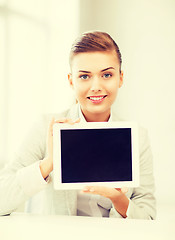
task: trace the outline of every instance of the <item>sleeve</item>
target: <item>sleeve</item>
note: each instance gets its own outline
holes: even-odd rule
[[[5,215],[9,214],[19,207],[18,206],[22,204],[36,193],[45,188],[49,182],[44,180],[41,174],[39,166],[40,161],[45,157],[46,149],[46,135],[47,129],[44,123],[44,121],[40,121],[32,130],[28,136],[24,141],[18,153],[13,162],[9,163],[5,168],[1,170],[0,175],[0,215]]]
[[[130,219],[155,219],[156,215],[156,208],[155,189],[155,185],[153,173],[153,159],[151,150],[148,137],[147,132],[146,130],[140,127],[139,132],[139,144],[140,176],[140,186],[136,188],[133,189],[131,196],[129,200],[129,205],[127,211],[127,218]],[[111,210],[111,216],[114,217],[120,216],[121,217],[119,213],[113,208]]]

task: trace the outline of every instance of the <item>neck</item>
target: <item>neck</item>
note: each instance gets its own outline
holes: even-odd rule
[[[94,114],[92,113],[86,113],[82,111],[82,113],[87,122],[107,122],[109,120],[110,116],[110,111],[109,111],[105,113]]]

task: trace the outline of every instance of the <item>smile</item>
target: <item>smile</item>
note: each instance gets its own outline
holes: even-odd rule
[[[93,103],[99,103],[103,101],[107,95],[102,95],[104,96],[91,96],[87,98]]]

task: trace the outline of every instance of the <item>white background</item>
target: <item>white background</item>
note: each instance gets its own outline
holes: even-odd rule
[[[154,158],[154,167],[157,199],[159,203],[175,204],[175,183],[174,176],[175,162],[174,153],[175,131],[175,114],[174,109],[175,97],[174,93],[175,87],[174,71],[175,67],[175,0],[67,0],[63,1],[55,0],[14,0],[4,1],[0,0],[0,67],[0,144],[0,166],[12,159],[16,148],[31,124],[41,114],[47,112],[56,112],[61,111],[71,103],[73,97],[67,81],[68,63],[68,55],[71,43],[81,32],[92,30],[107,31],[116,41],[120,47],[123,58],[124,84],[120,90],[117,100],[114,106],[122,117],[129,120],[137,120],[140,124],[148,129]]]

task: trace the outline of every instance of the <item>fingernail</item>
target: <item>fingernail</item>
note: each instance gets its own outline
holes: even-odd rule
[[[87,188],[83,188],[83,190],[81,191],[86,192],[90,190]]]
[[[88,191],[93,192],[94,192],[94,189],[92,188]]]
[[[74,121],[75,123],[80,121],[80,118],[79,118]]]
[[[123,187],[122,190],[123,193],[127,193],[128,192],[128,188],[127,187]]]

